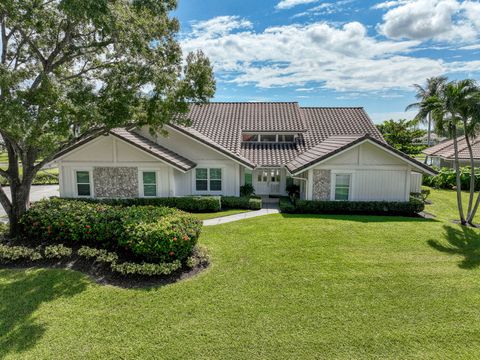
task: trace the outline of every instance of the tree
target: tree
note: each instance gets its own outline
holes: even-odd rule
[[[419,108],[420,104],[428,98],[437,95],[441,90],[449,78],[442,76],[437,77],[432,77],[427,79],[425,88],[418,84],[414,84],[416,91],[416,97],[418,102],[411,104],[407,106],[406,111],[416,108]],[[417,121],[427,124],[427,145],[431,146],[432,119],[431,110],[427,114],[422,114],[423,118],[416,118]]]
[[[388,144],[405,153],[414,155],[419,153],[422,149],[422,147],[413,145],[413,140],[422,137],[426,133],[424,130],[418,129],[415,127],[416,122],[412,120],[401,119],[397,121],[390,119],[377,126],[377,127],[384,137]]]
[[[179,29],[178,21],[168,15],[176,6],[176,0],[1,0],[0,6],[0,134],[4,140],[8,155],[8,169],[0,170],[0,174],[8,179],[11,187],[11,201],[7,198],[4,189],[0,187],[0,201],[9,216],[11,233],[15,235],[18,230],[19,220],[27,208],[31,184],[36,173],[60,151],[83,139],[107,132],[110,128],[121,127],[148,126],[154,131],[161,130],[163,125],[170,122],[188,124],[186,116],[190,102],[201,103],[208,101],[214,95],[215,83],[209,61],[201,52],[189,54],[184,61],[176,36]]]
[[[478,115],[479,99],[479,90],[474,81],[468,80],[452,81],[443,86],[441,90],[435,95],[427,98],[419,104],[419,112],[416,119],[421,119],[426,114],[431,112],[437,131],[448,131],[449,135],[453,140],[454,148],[454,165],[456,174],[457,202],[461,225],[472,224],[475,214],[477,206],[473,206],[473,202],[475,194],[475,167],[473,159],[473,153],[471,145],[471,139],[476,136],[477,125],[479,121]],[[461,194],[460,167],[458,153],[458,128],[462,126],[464,132],[470,159],[471,173],[470,194],[466,218],[464,213]]]

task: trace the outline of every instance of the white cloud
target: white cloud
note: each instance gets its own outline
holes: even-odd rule
[[[463,71],[472,72],[480,70],[478,62],[460,62],[448,63],[442,60],[410,56],[411,52],[417,49],[421,42],[410,40],[382,40],[368,35],[366,27],[358,22],[351,22],[338,27],[322,22],[303,25],[288,25],[268,28],[261,32],[257,32],[248,27],[248,21],[233,16],[230,21],[228,30],[217,24],[225,22],[213,19],[205,23],[197,23],[197,29],[203,29],[186,37],[182,42],[182,46],[185,51],[203,49],[213,63],[219,81],[241,85],[253,85],[262,88],[293,86],[305,89],[312,87],[333,89],[337,91],[362,92],[386,91],[394,89],[411,89],[412,83],[418,83],[428,77]],[[216,31],[208,29],[212,25]]]
[[[398,112],[384,112],[368,113],[375,124],[380,124],[387,120],[394,119],[392,120],[397,120],[404,119],[411,120],[416,116],[416,112],[415,111],[411,111],[405,112],[400,111]]]
[[[389,1],[375,5],[376,8],[390,8],[383,16],[383,23],[378,26],[379,32],[390,38],[395,39],[432,40],[454,42],[454,41],[471,42],[477,40],[480,33],[480,3],[471,1],[443,0],[408,0],[404,1]]]
[[[281,0],[276,6],[276,8],[280,10],[289,9],[297,6],[300,5],[313,3],[319,1],[317,0]]]
[[[206,21],[198,22],[194,22],[191,24],[192,30],[192,35],[198,37],[207,37],[211,38],[220,37],[229,33],[233,30],[246,29],[252,28],[252,23],[246,19],[242,19],[237,16],[219,16]]]
[[[372,8],[375,9],[386,9],[398,6],[406,3],[410,1],[408,0],[394,0],[392,1],[387,1],[380,3],[375,4]]]
[[[464,46],[459,48],[459,50],[480,50],[480,44],[473,44],[475,45],[470,45]]]

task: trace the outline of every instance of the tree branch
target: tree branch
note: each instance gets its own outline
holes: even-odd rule
[[[7,214],[11,214],[12,204],[10,200],[7,196],[4,190],[3,186],[0,185],[0,203],[3,207]]]

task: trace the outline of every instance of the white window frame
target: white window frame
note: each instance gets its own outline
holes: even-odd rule
[[[139,169],[139,173],[138,177],[139,181],[139,193],[140,197],[145,198],[155,198],[159,197],[159,173],[158,169],[154,169],[142,168],[143,169]],[[155,182],[156,188],[156,195],[154,196],[147,196],[144,194],[144,190],[143,173],[146,172],[151,172],[155,173],[155,178],[156,184]]]
[[[193,194],[198,195],[223,195],[225,188],[225,166],[207,165],[198,165],[192,172],[192,189]],[[221,190],[213,190],[215,191],[210,190],[210,169],[221,169]],[[196,169],[207,169],[207,190],[201,190],[197,191],[196,186]]]
[[[242,142],[251,143],[267,143],[265,144],[274,143],[294,143],[299,134],[294,133],[273,133],[275,132],[269,133],[261,133],[249,132],[245,132],[243,133],[242,134]],[[258,139],[257,141],[243,141],[243,134],[256,135],[257,135]],[[293,135],[293,138],[294,137],[292,142],[289,142],[279,141],[279,136],[281,136],[282,135]],[[265,135],[275,135],[275,141],[262,141],[262,136],[264,136]]]
[[[354,172],[353,171],[333,170],[331,172],[331,189],[330,200],[333,201],[352,201],[353,187]],[[349,190],[348,199],[346,200],[336,200],[335,198],[336,182],[336,176],[339,175],[347,175],[350,177],[349,182]]]
[[[73,174],[72,178],[75,197],[80,198],[93,198],[95,197],[94,193],[94,189],[93,182],[94,182],[93,175],[93,169],[91,168],[84,168],[78,167],[80,168],[73,168]],[[90,195],[79,195],[78,193],[77,172],[88,172],[89,174]]]

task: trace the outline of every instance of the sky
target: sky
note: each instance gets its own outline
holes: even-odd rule
[[[480,79],[480,0],[402,0],[380,1],[350,0],[332,1],[308,0],[178,0],[178,7],[174,14],[180,21],[182,27],[179,39],[185,53],[201,49],[207,54],[213,65],[217,82],[217,91],[214,101],[297,101],[303,106],[363,106],[377,124],[387,119],[412,118],[414,113],[405,113],[405,107],[415,101],[414,83],[423,85],[428,77],[446,75],[450,80],[465,78]]]

